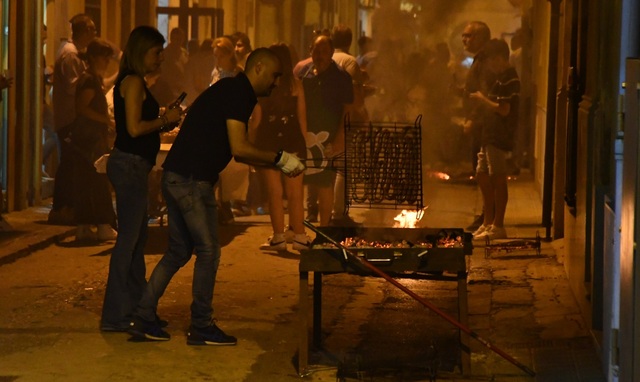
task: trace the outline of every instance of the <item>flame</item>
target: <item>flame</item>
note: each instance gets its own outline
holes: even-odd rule
[[[401,210],[403,211],[394,218],[394,224],[393,228],[416,228],[416,224],[420,221],[423,215],[424,210],[414,211],[416,210]]]

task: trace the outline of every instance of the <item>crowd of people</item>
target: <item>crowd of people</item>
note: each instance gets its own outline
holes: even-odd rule
[[[419,113],[422,107],[411,109],[411,95],[423,102],[420,86],[450,94],[452,86],[435,73],[424,71],[404,92],[403,116],[370,114],[369,109],[397,90],[384,89],[389,79],[380,73],[392,55],[379,55],[370,37],[359,38],[360,56],[350,55],[353,32],[343,25],[314,33],[309,56],[300,60],[294,48],[282,42],[254,49],[247,35],[242,32],[188,43],[185,32],[176,27],[169,33],[169,43],[154,26],[138,26],[132,31],[122,52],[96,36],[96,27],[88,15],[80,14],[71,19],[72,37],[60,47],[53,70],[53,106],[55,131],[60,141],[60,163],[56,173],[51,223],[77,225],[76,240],[114,240],[100,327],[103,332],[126,331],[137,338],[168,341],[167,322],[157,316],[157,305],[173,275],[195,255],[189,345],[234,345],[237,339],[221,330],[213,321],[213,293],[220,256],[219,225],[232,223],[235,217],[262,209],[269,212],[273,232],[261,250],[309,249],[310,240],[305,231],[305,185],[307,189],[306,219],[324,226],[357,224],[345,210],[344,179],[330,163],[345,152],[345,115],[358,124],[374,119],[402,118]],[[466,28],[462,37],[464,48],[475,57],[461,95],[465,115],[464,130],[469,134],[474,165],[484,202],[484,215],[473,236],[478,237],[505,238],[503,223],[507,200],[505,160],[513,146],[513,128],[516,123],[519,85],[517,74],[509,62],[509,49],[504,41],[491,39],[487,25],[477,21]],[[149,175],[156,165],[162,165],[160,185],[168,217],[169,247],[147,281],[144,254],[149,216]],[[440,43],[429,56],[409,55],[407,63],[425,60],[432,69],[450,74],[448,45]],[[430,96],[441,103],[431,106],[430,124],[449,126],[448,98]],[[164,162],[156,164],[162,135],[180,125]],[[111,77],[106,71],[111,60],[118,60],[119,68]],[[106,171],[100,171],[96,163],[106,161]],[[113,82],[110,99],[104,94]],[[115,194],[115,212],[112,200],[112,189]]]

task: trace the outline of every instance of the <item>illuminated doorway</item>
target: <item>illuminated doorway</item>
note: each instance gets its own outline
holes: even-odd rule
[[[207,38],[215,38],[223,35],[224,10],[219,8],[201,7],[192,0],[159,0],[156,10],[157,18],[157,28],[167,39],[171,29],[178,27],[187,33],[188,40],[196,40],[201,41]],[[179,2],[177,6],[171,5]]]

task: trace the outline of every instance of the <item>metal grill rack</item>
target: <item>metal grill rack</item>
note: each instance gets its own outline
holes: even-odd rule
[[[413,123],[390,123],[386,122],[354,123],[345,117],[345,154],[342,160],[338,159],[333,163],[345,175],[345,202],[347,211],[350,207],[381,208],[396,209],[402,206],[413,207],[417,211],[423,210],[421,132],[422,115],[419,115]]]

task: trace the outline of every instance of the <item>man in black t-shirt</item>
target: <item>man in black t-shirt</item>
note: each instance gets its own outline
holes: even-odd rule
[[[191,324],[186,342],[191,345],[236,345],[237,339],[226,334],[213,323],[212,301],[216,275],[220,257],[217,210],[213,188],[220,173],[233,157],[238,161],[258,166],[275,166],[288,176],[299,176],[306,168],[295,155],[283,151],[275,152],[261,150],[249,143],[247,136],[247,123],[259,96],[268,96],[276,85],[281,72],[277,56],[265,47],[252,52],[247,61],[245,72],[219,81],[201,94],[191,106],[163,166],[164,170],[162,188],[168,210],[169,248],[152,273],[144,294],[137,308],[129,331],[134,337],[151,340],[167,340],[171,337],[158,325],[156,313],[158,301],[174,274],[188,262],[195,249],[196,259],[193,277],[193,299],[191,307]]]

